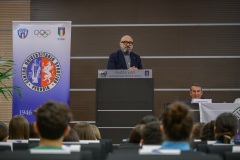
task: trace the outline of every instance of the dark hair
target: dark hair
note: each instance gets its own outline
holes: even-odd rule
[[[229,144],[231,142],[233,135],[234,137],[237,133],[238,125],[238,120],[235,115],[234,115],[231,113],[222,113],[216,118],[215,127],[216,127],[215,132],[215,139],[220,142]]]
[[[35,134],[34,127],[34,123],[30,123],[29,126],[29,138],[39,138],[38,134],[36,132]]]
[[[8,135],[8,128],[6,124],[0,121],[0,142],[3,142],[4,140]]]
[[[167,139],[173,141],[180,141],[189,139],[193,125],[193,121],[192,116],[189,110],[189,106],[182,102],[178,102],[178,101],[173,103],[168,106],[163,114],[162,119],[163,126],[164,128],[164,132],[166,136]]]
[[[204,141],[211,140],[215,140],[214,129],[215,124],[215,120],[213,120],[211,121],[206,124],[205,125],[202,130],[201,140]]]
[[[190,92],[191,91],[193,86],[200,87],[202,91],[202,88],[200,84],[196,82],[197,83],[193,83],[190,88]]]
[[[198,122],[194,124],[193,127],[192,138],[195,139],[201,139],[202,132],[203,128],[205,125],[206,124],[202,122]]]
[[[135,126],[131,131],[129,137],[129,143],[140,143],[140,142],[142,138],[142,130],[144,126],[144,124],[139,124]]]
[[[75,130],[71,129],[68,135],[64,137],[63,141],[66,142],[79,142],[79,138],[77,132]]]
[[[47,101],[47,102],[37,109],[36,115],[37,127],[38,127],[39,135],[41,138],[45,138],[47,139],[54,140],[58,139],[63,136],[64,132],[68,126],[70,121],[71,121],[72,116],[70,111],[67,105],[66,104],[54,101]]]
[[[29,139],[29,124],[27,120],[24,116],[21,116],[17,115],[19,116],[15,116],[10,120],[9,127],[9,139]]]
[[[150,115],[146,115],[148,116],[145,116],[141,119],[140,124],[145,124],[155,121],[159,121],[159,120],[156,116]]]
[[[96,140],[96,138],[90,124],[86,122],[80,122],[76,124],[75,124],[73,128],[77,133],[79,137],[80,140]]]
[[[142,134],[142,139],[144,140],[144,144],[161,144],[162,142],[162,133],[160,127],[160,122],[158,121],[153,121],[155,122],[151,122],[147,124],[143,127]]]

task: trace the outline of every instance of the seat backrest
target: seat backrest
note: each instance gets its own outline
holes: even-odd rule
[[[7,145],[0,145],[0,152],[3,151],[11,151],[11,146]]]
[[[140,144],[136,143],[131,143],[127,142],[125,143],[121,143],[118,147],[118,149],[122,149],[129,148],[129,149],[134,148],[138,149],[142,147],[138,145]]]
[[[108,157],[108,160],[224,160],[218,155],[206,154],[198,153],[200,152],[195,152],[191,151],[193,152],[185,152],[180,154],[182,155],[147,155],[129,154],[114,154],[114,151],[112,155]]]
[[[194,149],[192,150],[197,149],[198,145],[201,144],[207,144],[207,141],[195,141],[191,143],[191,148]]]
[[[0,154],[0,159],[9,160],[50,160],[48,159],[55,160],[80,160],[81,158],[80,152],[75,152],[67,154],[48,154],[50,153],[45,154],[41,153],[42,154],[32,154],[28,151],[30,150],[25,151],[21,150],[22,151],[18,150],[19,151],[8,152],[4,152]]]
[[[18,150],[28,150],[29,148],[29,147],[28,143],[13,143],[13,151]]]
[[[12,151],[12,142],[0,142],[0,151],[9,151],[7,150]]]
[[[112,139],[102,139],[101,138],[100,143],[105,143],[106,145],[106,150],[109,155],[110,152],[111,154],[113,150]]]
[[[224,153],[227,152],[232,152],[233,145],[208,145],[208,149],[209,153],[217,154],[221,156],[222,157],[224,157]]]
[[[198,144],[196,148],[197,151],[206,153],[210,152],[208,150],[208,144]]]
[[[102,152],[101,148],[102,150],[101,145],[102,147],[101,143],[92,143],[88,144],[81,144],[81,151],[92,151],[93,159],[94,160],[101,160],[102,156]]]
[[[236,153],[229,152],[225,152],[224,155],[224,160],[239,160],[240,158],[240,152]]]

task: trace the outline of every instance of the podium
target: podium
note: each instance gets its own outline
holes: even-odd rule
[[[152,70],[140,70],[136,71],[122,70],[98,70],[98,78],[96,82],[96,122],[99,129],[101,133],[102,138],[111,139],[113,140],[113,144],[117,144],[121,143],[122,139],[125,139],[129,137],[130,132],[135,125],[139,124],[142,117],[148,115],[153,114],[154,102],[154,82],[152,76]]]

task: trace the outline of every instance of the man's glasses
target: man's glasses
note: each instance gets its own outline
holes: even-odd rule
[[[125,45],[130,44],[128,45],[133,45],[133,42],[131,41],[121,41],[121,43],[123,43]]]

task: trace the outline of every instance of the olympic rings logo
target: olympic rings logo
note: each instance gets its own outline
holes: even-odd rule
[[[41,37],[47,38],[46,37],[51,34],[51,31],[49,30],[35,30],[34,33],[36,36],[40,38]]]

